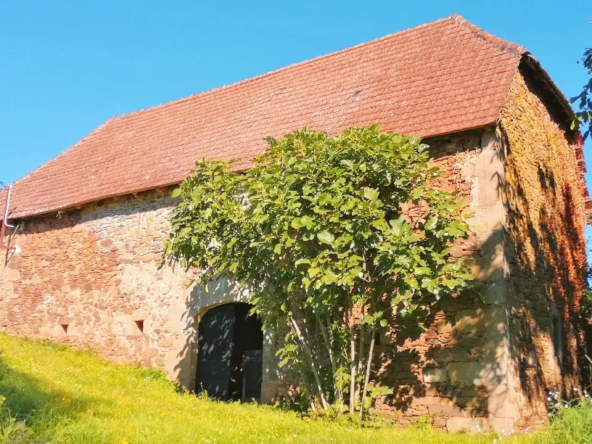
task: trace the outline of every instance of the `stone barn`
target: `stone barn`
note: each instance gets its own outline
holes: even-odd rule
[[[572,391],[591,381],[585,358],[586,344],[590,347],[590,326],[579,307],[585,287],[586,253],[584,231],[591,206],[583,175],[585,170],[580,133],[569,128],[574,116],[570,104],[537,61],[521,46],[498,39],[455,15],[424,25],[224,87],[110,119],[54,159],[2,190],[0,197],[2,232],[0,276],[0,326],[9,334],[91,347],[110,360],[161,368],[187,389],[203,388],[223,399],[258,399],[267,403],[287,385],[275,362],[276,338],[261,330],[260,320],[247,316],[249,297],[225,281],[208,293],[190,284],[194,272],[158,267],[172,206],[171,190],[185,178],[198,158],[241,159],[243,168],[266,147],[266,136],[279,137],[298,128],[308,127],[334,134],[349,126],[366,126],[380,121],[383,130],[420,135],[433,148],[436,161],[447,172],[444,188],[457,189],[470,201],[473,238],[453,250],[456,256],[471,256],[481,289],[441,302],[426,322],[427,331],[417,338],[404,340],[381,332],[378,358],[383,365],[375,380],[396,389],[393,395],[380,400],[378,408],[406,423],[427,415],[437,427],[453,431],[477,426],[501,431],[546,420],[546,390]]]

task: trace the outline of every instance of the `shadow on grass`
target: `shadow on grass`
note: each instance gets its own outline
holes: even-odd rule
[[[4,399],[0,406],[0,430],[4,436],[15,428],[15,422],[19,425],[19,436],[27,435],[29,439],[33,437],[43,440],[49,440],[58,430],[67,431],[67,426],[83,416],[89,415],[93,409],[109,407],[110,402],[103,399],[85,396],[76,395],[60,389],[55,385],[46,381],[41,381],[12,367],[7,359],[0,353],[0,394]],[[14,440],[15,436],[10,437]]]

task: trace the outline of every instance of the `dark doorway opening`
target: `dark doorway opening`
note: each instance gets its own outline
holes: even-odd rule
[[[202,318],[199,325],[196,388],[197,393],[206,391],[210,397],[222,400],[236,400],[249,401],[253,399],[259,401],[260,397],[262,374],[262,357],[263,335],[261,322],[257,316],[249,316],[250,305],[242,303],[233,303],[210,309]]]

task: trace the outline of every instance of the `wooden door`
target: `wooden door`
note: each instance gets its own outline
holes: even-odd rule
[[[233,303],[211,309],[204,315],[199,325],[196,388],[196,393],[206,390],[209,396],[222,400],[229,400],[229,387],[231,372],[231,363],[234,345],[235,308]]]

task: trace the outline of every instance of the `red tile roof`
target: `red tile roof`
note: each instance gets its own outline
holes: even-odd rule
[[[220,159],[241,158],[245,167],[249,159],[265,150],[267,136],[278,137],[297,128],[308,127],[335,133],[348,126],[382,122],[382,129],[429,137],[486,126],[497,122],[524,49],[495,37],[466,22],[462,17],[456,15],[237,83],[111,119],[57,157],[14,183],[10,208],[12,219],[59,210],[108,197],[130,193],[178,183],[184,179],[198,158],[209,157]],[[0,220],[3,216],[4,198],[0,192]]]

